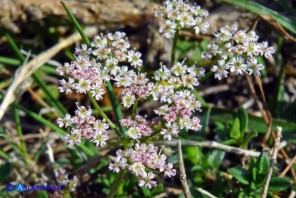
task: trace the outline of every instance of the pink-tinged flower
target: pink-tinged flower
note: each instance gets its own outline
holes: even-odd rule
[[[61,169],[63,168],[56,170],[55,169],[54,173],[58,183],[63,185],[67,185],[69,182],[68,175],[66,173],[65,169]]]
[[[149,172],[147,175],[146,171],[143,175],[141,175],[142,177],[140,181],[139,179],[139,185],[140,187],[144,186],[150,189],[157,186],[157,182],[152,180],[155,176],[152,172]]]
[[[260,44],[259,43],[260,53],[263,54],[264,54],[265,58],[271,58],[273,53],[275,52],[275,51],[274,47],[268,47],[268,42],[265,41],[263,42]]]
[[[175,176],[176,175],[176,171],[177,170],[173,169],[173,164],[171,163],[166,164],[168,165],[164,165],[162,170],[161,171],[161,172],[164,171],[164,175],[168,177]]]
[[[83,128],[83,134],[82,132],[83,137],[87,138],[85,139],[90,139],[94,136],[94,132],[92,128],[90,127],[85,127],[87,128]]]
[[[201,130],[202,126],[200,124],[200,119],[197,117],[193,117],[191,121],[191,125],[190,129],[196,131]]]
[[[179,129],[176,123],[170,124],[172,123],[167,123],[165,124],[166,128],[163,128],[160,132],[160,134],[164,136],[164,139],[170,141],[172,138],[172,136],[177,137],[179,132]]]
[[[80,130],[76,129],[72,129],[70,134],[67,134],[65,137],[66,143],[67,141],[67,145],[72,146],[76,144],[77,145],[79,145],[81,142],[81,134]]]
[[[107,145],[106,141],[109,139],[109,138],[106,132],[98,131],[97,130],[93,136],[93,139],[90,141],[92,141],[96,144],[97,148],[99,146],[103,147]]]
[[[60,80],[61,87],[58,87],[59,91],[61,92],[65,92],[66,94],[71,93],[74,86],[74,80],[73,78],[69,78],[68,81],[68,82],[64,80],[65,79]]]

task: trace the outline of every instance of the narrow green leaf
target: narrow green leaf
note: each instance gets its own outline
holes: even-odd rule
[[[231,129],[230,133],[230,137],[236,140],[239,140],[237,139],[241,138],[240,127],[240,122],[239,118],[236,117],[234,120],[234,122]]]
[[[212,167],[213,167],[218,170],[221,164],[222,163],[225,156],[225,152],[224,152],[220,150],[213,150],[210,154],[207,159],[207,161],[211,163]]]
[[[252,139],[253,137],[257,137],[258,135],[258,133],[257,132],[252,130],[251,132],[247,134],[247,135],[244,139],[242,144],[242,148],[246,148],[248,144]]]
[[[234,167],[227,170],[227,171],[235,177],[233,178],[236,178],[239,182],[243,184],[248,185],[250,184],[251,178],[249,171],[241,167]]]
[[[38,198],[48,198],[48,197],[47,193],[43,191],[39,191],[38,194]]]
[[[295,34],[296,34],[296,23],[292,20],[282,15],[277,12],[267,8],[255,2],[248,0],[222,0],[222,1],[235,5],[239,6],[252,12],[258,15],[268,15],[270,16],[284,27],[289,30]]]
[[[253,181],[256,181],[257,175],[257,171],[258,171],[256,167],[255,167],[252,169],[252,173]]]
[[[258,174],[266,174],[268,171],[268,169],[270,165],[269,158],[266,152],[262,152],[257,160],[256,165],[256,169],[257,167]]]
[[[200,134],[205,135],[208,130],[209,120],[210,120],[211,108],[209,108],[205,113],[201,120],[202,130],[201,129]]]
[[[62,6],[63,6],[67,13],[74,25],[77,30],[81,36],[84,42],[88,45],[90,45],[90,42],[88,38],[84,32],[82,28],[72,13],[67,7],[64,2],[61,1]]]
[[[0,169],[0,184],[4,182],[2,181],[4,181],[9,177],[12,170],[11,164],[8,162],[7,162],[1,166]]]
[[[237,111],[237,115],[239,119],[240,123],[240,127],[241,137],[243,137],[243,135],[246,130],[248,126],[248,114],[246,110],[242,107],[239,107]]]
[[[269,191],[274,192],[279,192],[284,190],[288,188],[292,185],[292,183],[290,179],[286,177],[272,177],[270,183],[269,187]]]

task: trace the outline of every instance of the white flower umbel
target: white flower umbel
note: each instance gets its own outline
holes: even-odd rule
[[[273,47],[269,47],[266,41],[260,43],[258,42],[259,38],[254,31],[238,30],[237,25],[222,27],[215,35],[215,40],[209,44],[208,43],[207,51],[203,53],[201,57],[205,59],[213,58],[218,60],[218,66],[213,64],[211,71],[215,73],[214,77],[220,80],[227,77],[230,71],[236,75],[242,75],[246,73],[250,75],[253,74],[256,76],[260,76],[261,75],[260,71],[264,69],[263,65],[257,63],[257,57],[262,56],[266,58],[271,58],[271,56],[275,51]]]

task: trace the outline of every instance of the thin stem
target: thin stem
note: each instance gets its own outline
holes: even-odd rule
[[[14,108],[14,115],[16,127],[18,136],[20,139],[20,148],[25,157],[26,164],[27,162],[28,164],[27,159],[27,150],[26,145],[23,138],[23,133],[20,120],[19,111],[15,106]]]
[[[120,137],[122,137],[122,135],[121,135],[119,130],[115,125],[108,117],[103,111],[100,107],[97,102],[91,94],[90,92],[87,92],[87,94],[94,106],[100,115],[104,118],[111,128],[112,129],[114,130],[116,134]]]
[[[172,47],[171,54],[171,67],[174,65],[175,61],[175,57],[177,44],[179,33],[179,29],[176,29],[176,31],[174,35]]]
[[[61,3],[68,15],[73,23],[74,23],[75,27],[81,36],[84,42],[88,45],[90,45],[90,42],[88,38],[84,32],[82,28],[72,13],[67,7],[64,2],[61,1]]]
[[[268,170],[268,173],[266,181],[262,191],[261,198],[266,198],[268,193],[268,190],[272,174],[274,168],[276,164],[276,161],[279,148],[280,142],[282,135],[282,129],[281,127],[277,127],[277,131],[274,145],[273,150],[271,156],[271,162],[270,166]]]
[[[125,129],[121,126],[120,121],[123,117],[120,107],[119,101],[118,100],[115,95],[113,87],[110,81],[108,81],[106,82],[107,86],[107,90],[111,103],[112,106],[117,120],[117,123],[122,134],[124,134]]]
[[[136,112],[138,104],[138,100],[136,100],[133,105],[132,112],[132,120],[134,120],[136,115]]]
[[[107,194],[107,198],[113,198],[116,193],[119,186],[122,181],[123,178],[125,174],[125,170],[123,170],[119,172],[116,177],[114,182],[108,195]]]
[[[180,178],[182,186],[184,190],[184,192],[185,198],[191,198],[191,195],[187,181],[187,177],[186,175],[184,163],[182,153],[182,149],[181,140],[178,140],[178,147],[177,145],[178,151],[179,168],[180,170]]]

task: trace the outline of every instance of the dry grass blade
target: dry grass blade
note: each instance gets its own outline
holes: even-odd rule
[[[21,67],[18,72],[15,73],[14,80],[7,92],[0,107],[0,122],[5,112],[10,104],[15,100],[16,96],[16,91],[21,84],[27,79],[29,78],[32,73],[33,73],[40,67],[54,56],[63,49],[67,47],[72,45],[72,44],[81,40],[81,37],[79,33],[75,33],[66,39],[57,44],[39,55]],[[95,35],[97,32],[97,28],[91,27],[85,29],[85,31],[86,35],[90,37]]]
[[[191,195],[187,181],[187,178],[184,165],[183,157],[182,155],[181,140],[178,140],[178,157],[179,161],[180,177],[181,183],[184,190],[185,197],[187,198],[191,198]]]
[[[277,127],[277,131],[274,145],[273,150],[271,156],[271,162],[270,166],[268,170],[268,173],[266,181],[261,195],[261,198],[266,198],[267,196],[269,185],[271,178],[274,166],[275,166],[278,152],[280,144],[280,142],[282,135],[282,129],[281,127]]]
[[[214,149],[218,149],[226,152],[233,153],[240,155],[250,156],[254,157],[258,157],[260,154],[260,152],[253,151],[249,150],[241,149],[239,148],[226,145],[213,141],[205,141],[197,142],[199,141],[182,140],[182,145],[185,146],[196,146],[210,148]],[[174,140],[170,141],[159,141],[155,143],[156,145],[175,146],[178,144],[178,141]]]

